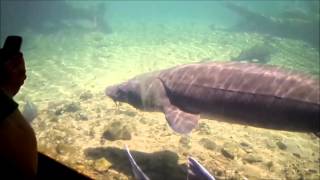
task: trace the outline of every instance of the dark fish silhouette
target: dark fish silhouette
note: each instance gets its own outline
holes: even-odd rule
[[[307,75],[301,74],[295,71],[284,70],[275,66],[233,62],[231,63],[218,63],[212,62],[208,63],[201,63],[182,65],[168,69],[138,76],[126,82],[106,88],[106,95],[116,101],[126,102],[139,109],[147,111],[160,111],[164,113],[169,124],[176,132],[183,133],[188,133],[197,125],[200,114],[218,117],[223,117],[218,119],[219,120],[265,128],[290,131],[311,132],[315,133],[320,131],[319,122],[319,111],[320,107],[319,92],[319,80]]]

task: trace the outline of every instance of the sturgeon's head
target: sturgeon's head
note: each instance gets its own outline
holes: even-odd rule
[[[138,81],[134,80],[132,80],[119,84],[106,87],[105,94],[109,97],[114,101],[117,102],[124,102],[129,104],[135,107],[136,108],[141,109],[143,105],[142,104],[142,100],[141,96],[140,85]]]

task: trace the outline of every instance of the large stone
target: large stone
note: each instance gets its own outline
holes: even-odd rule
[[[71,102],[73,103],[66,104],[64,107],[64,111],[67,112],[76,112],[80,110],[81,108],[80,109],[80,104],[79,103]]]
[[[197,128],[195,129],[200,132],[199,133],[199,134],[206,135],[210,135],[212,133],[210,128],[205,122],[201,122],[201,124],[200,122]]]
[[[182,136],[179,141],[180,145],[185,148],[191,148],[191,140],[190,136],[185,135],[187,136]]]
[[[61,155],[68,155],[75,154],[76,152],[76,148],[66,144],[62,143],[61,143],[57,145],[56,148],[55,147],[57,153]]]
[[[231,149],[227,148],[223,148],[222,147],[221,152],[225,157],[230,159],[234,159],[235,156],[233,151]]]
[[[246,155],[244,158],[243,156],[243,161],[250,163],[250,164],[255,163],[262,162],[262,158],[254,154],[250,154]]]
[[[81,100],[85,101],[90,99],[94,96],[93,95],[90,91],[86,91],[81,94],[80,95],[79,99],[80,97],[80,101]]]
[[[222,148],[221,151],[221,152],[225,157],[230,159],[234,159],[236,155],[236,153],[238,150],[238,146],[234,144],[230,143],[225,143]]]
[[[207,138],[203,138],[199,141],[199,145],[200,144],[205,148],[211,150],[215,150],[217,146],[216,143]]]
[[[131,130],[127,125],[123,125],[119,122],[115,122],[111,124],[103,134],[103,138],[113,141],[118,140],[131,140]]]
[[[104,158],[101,158],[97,160],[94,162],[94,169],[99,172],[104,172],[108,170],[112,165],[111,163]]]
[[[277,141],[279,142],[276,142],[276,146],[277,145],[279,149],[284,150],[288,149],[287,148],[287,145],[281,141]]]

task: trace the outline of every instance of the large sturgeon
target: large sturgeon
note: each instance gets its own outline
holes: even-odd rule
[[[215,119],[235,123],[265,128],[281,130],[316,133],[320,131],[319,118],[320,107],[319,92],[319,80],[311,76],[273,66],[233,62],[227,63],[209,62],[211,63],[199,63],[176,66],[172,68],[150,73],[140,75],[126,82],[106,88],[106,95],[110,97],[115,101],[126,102],[139,109],[147,111],[160,111],[164,113],[165,117],[169,124],[176,132],[183,133],[189,133],[197,124],[201,114],[216,117]]]

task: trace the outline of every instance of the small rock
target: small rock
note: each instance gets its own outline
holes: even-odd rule
[[[80,120],[84,121],[88,120],[88,119],[87,115],[86,115],[81,112],[79,113],[77,113],[76,116],[76,120]]]
[[[135,117],[137,114],[137,112],[127,110],[127,111],[122,112],[128,116],[133,117]]]
[[[200,122],[197,128],[197,131],[200,131],[199,134],[208,135],[212,134],[211,133],[211,129],[210,128],[206,123],[202,122],[201,124]]]
[[[89,91],[85,91],[87,92],[82,93],[79,98],[81,98],[79,99],[84,101],[92,98],[93,96],[93,94]]]
[[[130,129],[126,126],[121,125],[121,123],[119,122],[115,122],[110,125],[110,126],[103,134],[103,138],[113,141],[118,140],[130,140],[131,138],[131,134]]]
[[[241,141],[240,146],[246,153],[252,153],[253,151],[252,147],[247,143],[246,142],[242,142]]]
[[[80,110],[81,108],[80,109],[80,104],[78,103],[70,102],[72,103],[65,104],[65,105],[61,107],[56,109],[54,115],[58,116],[61,115],[66,112],[75,112]]]
[[[147,124],[147,122],[148,122],[146,118],[142,117],[141,117],[139,121],[143,124]]]
[[[186,148],[190,148],[191,146],[191,138],[188,136],[182,136],[179,141],[179,142],[182,146]]]
[[[313,174],[317,173],[317,170],[313,169],[308,169],[309,174],[310,173],[315,173]]]
[[[55,147],[57,153],[61,155],[74,154],[75,152],[75,148],[65,144],[60,143],[60,144],[57,145],[56,148]]]
[[[225,157],[230,159],[234,159],[235,155],[234,154],[230,149],[226,148],[222,148],[221,151],[221,152]]]
[[[111,163],[104,158],[101,158],[97,160],[94,162],[94,168],[96,171],[103,172],[108,170],[112,165]]]
[[[275,149],[276,147],[276,145],[274,143],[269,140],[267,140],[266,142],[265,140],[266,147],[271,150]]]
[[[120,121],[115,121],[111,123],[110,126],[110,127],[115,128],[122,127],[123,125],[124,124]]]
[[[249,144],[245,142],[241,142],[240,145],[244,147],[249,147]]]
[[[63,114],[63,109],[61,108],[59,109],[57,109],[54,113],[54,115],[58,116]]]
[[[124,175],[115,170],[111,168],[109,170],[108,168],[107,175],[108,179],[117,180],[124,180],[129,178],[126,177],[125,179]],[[105,179],[105,176],[101,176],[104,177],[100,179]]]
[[[101,110],[98,106],[95,110],[96,113],[100,113],[101,111]]]
[[[295,157],[300,158],[301,158],[301,155],[298,153],[292,153]]]
[[[279,141],[275,144],[280,148],[278,149],[285,150],[287,149],[286,143],[285,145],[283,142]]]
[[[270,161],[266,163],[267,168],[268,168],[270,171],[273,166],[273,163],[274,162]]]
[[[223,171],[219,170],[217,170],[216,173],[217,176],[221,176],[225,173]]]
[[[80,110],[81,108],[80,109],[80,104],[79,103],[71,102],[73,103],[66,104],[63,108],[64,111],[67,112],[75,112]]]
[[[288,166],[283,169],[284,174],[286,179],[307,179],[302,176],[304,176],[297,167],[293,164],[289,164]]]
[[[90,128],[89,135],[92,139],[93,137],[94,139],[95,134],[95,130],[92,128],[91,130]]]
[[[205,148],[211,150],[217,149],[215,148],[217,147],[216,143],[207,138],[203,138],[199,141],[199,145],[200,144]]]
[[[58,122],[58,118],[54,116],[55,117],[53,117],[48,121],[53,122]]]
[[[250,163],[250,164],[260,162],[262,162],[262,158],[253,154],[250,154],[246,156],[243,158],[244,161]]]

